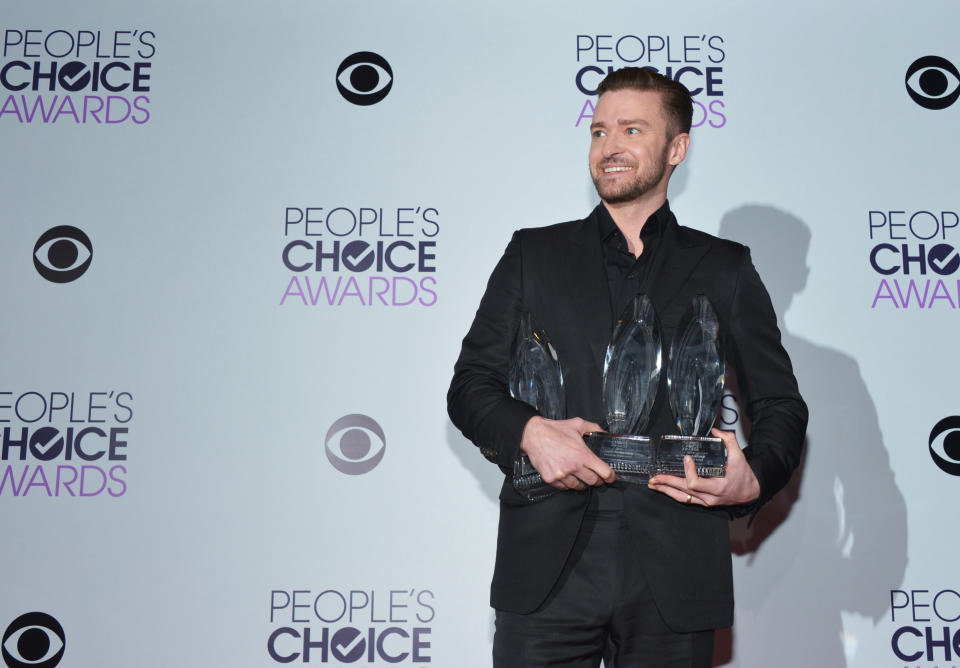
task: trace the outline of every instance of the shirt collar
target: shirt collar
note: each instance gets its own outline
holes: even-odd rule
[[[670,219],[669,201],[665,201],[663,205],[648,218],[641,231],[641,238],[648,238],[659,237],[663,232]],[[600,238],[602,242],[607,242],[616,234],[623,236],[603,202],[596,207],[598,218]]]

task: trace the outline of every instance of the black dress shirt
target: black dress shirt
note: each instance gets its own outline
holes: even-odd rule
[[[649,217],[641,231],[640,238],[643,244],[643,253],[637,258],[629,250],[629,246],[626,239],[604,206],[598,207],[599,231],[608,283],[611,312],[616,322],[635,294],[643,293],[648,289],[651,278],[648,274],[664,228],[670,219],[669,202],[665,203]]]
[[[649,217],[641,230],[640,237],[643,244],[643,251],[637,258],[630,252],[628,242],[604,205],[597,207],[600,239],[608,285],[608,293],[614,324],[630,303],[636,294],[645,292],[650,280],[649,271],[664,229],[670,218],[669,203],[665,203]],[[588,516],[600,513],[604,514],[623,510],[622,483],[612,486],[604,485],[596,488],[588,510]]]

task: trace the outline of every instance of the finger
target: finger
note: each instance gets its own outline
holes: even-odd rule
[[[596,486],[603,483],[599,475],[589,468],[584,467],[573,474],[579,481],[588,486]]]
[[[607,466],[608,473],[605,474],[603,470],[592,469],[591,472],[595,478],[595,481],[589,484],[596,486],[600,486],[606,484],[611,484],[616,481],[616,473]]]
[[[575,474],[586,484],[592,486],[597,486],[614,482],[616,478],[616,474],[608,464],[601,459],[590,452],[590,456],[584,463],[581,471]]]
[[[605,430],[599,424],[592,422],[584,421],[583,426],[585,430],[581,433],[598,432],[604,432]]]
[[[685,489],[687,484],[686,478],[668,474],[658,474],[650,478],[649,483],[656,486],[667,486],[679,489]]]
[[[686,486],[691,489],[695,489],[700,479],[697,473],[695,463],[692,456],[685,454],[683,463],[684,467]]]
[[[714,427],[711,432],[713,436],[720,438],[726,449],[729,457],[734,451],[741,451],[735,432],[723,430]]]
[[[615,471],[607,465],[604,471],[598,472],[598,474],[604,483],[611,484],[615,482],[617,478]]]
[[[686,489],[679,489],[675,487],[667,485],[662,485],[650,484],[649,487],[655,491],[661,492],[679,503],[705,505],[702,501]]]
[[[686,454],[684,461],[685,478],[683,478],[681,492],[695,494],[695,498],[704,506],[709,506],[716,503],[717,496],[722,493],[728,482],[727,477],[709,478],[701,478],[696,471],[696,465],[692,456]]]
[[[687,490],[687,482],[685,478],[671,475],[661,474],[651,478],[648,482],[648,487],[657,491],[661,491],[671,496],[670,489],[681,495],[681,498],[685,497]]]
[[[585,485],[574,476],[570,475],[548,484],[558,489],[564,491],[576,491],[585,489]]]
[[[594,457],[594,461],[587,465],[592,471],[603,483],[610,484],[616,480],[616,475],[612,468],[608,464],[598,457]]]
[[[584,457],[582,465],[584,469],[588,469],[592,474],[597,476],[604,483],[612,483],[616,478],[615,473],[608,464],[599,457],[584,443],[583,445]],[[600,484],[600,482],[592,482],[587,484],[595,485]]]
[[[568,489],[568,474],[558,469],[552,476],[541,472],[541,478],[548,484],[558,489],[564,490]]]

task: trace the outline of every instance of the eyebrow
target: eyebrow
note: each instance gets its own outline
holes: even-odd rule
[[[652,125],[647,121],[643,119],[618,119],[617,124],[619,126],[641,126],[649,128]],[[602,121],[599,121],[591,123],[590,128],[592,130],[596,128],[605,128],[606,124]]]

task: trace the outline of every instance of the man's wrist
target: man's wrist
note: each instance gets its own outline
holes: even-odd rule
[[[536,430],[539,426],[538,423],[541,423],[547,419],[539,415],[534,415],[529,418],[524,426],[520,442],[520,452],[529,456],[530,453],[528,448],[532,445],[534,438],[531,432]]]

